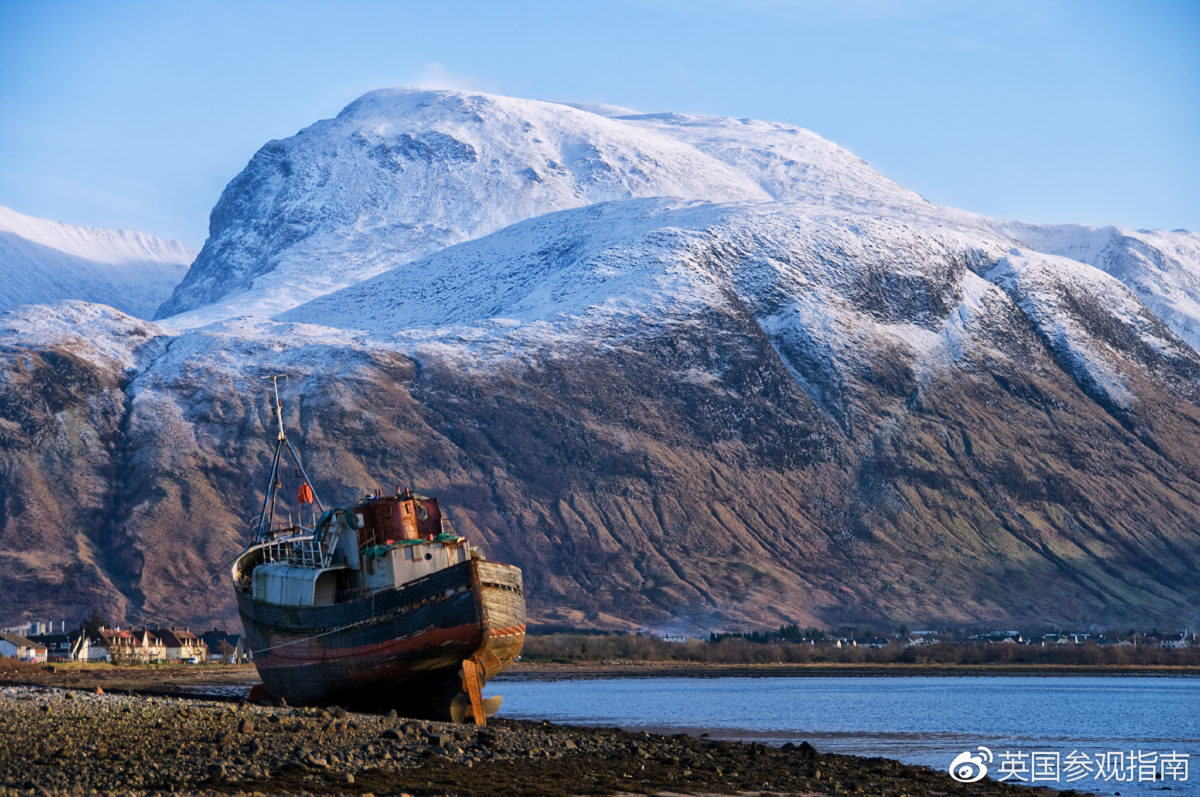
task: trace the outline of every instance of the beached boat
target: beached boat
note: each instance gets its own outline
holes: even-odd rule
[[[524,642],[525,608],[521,571],[515,566],[487,561],[465,538],[458,536],[436,500],[398,487],[394,494],[377,491],[345,507],[325,509],[285,433],[276,383],[274,406],[279,428],[270,482],[252,542],[239,556],[231,569],[239,611],[256,667],[269,694],[295,705],[337,705],[374,710],[394,708],[405,715],[456,721],[471,719],[480,724],[499,707],[499,696],[482,699],[482,685],[516,658]],[[311,510],[312,523],[276,521],[285,454],[295,466],[298,504]]]

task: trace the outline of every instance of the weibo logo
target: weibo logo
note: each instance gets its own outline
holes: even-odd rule
[[[987,764],[993,762],[993,755],[990,749],[979,745],[977,754],[970,751],[964,751],[954,758],[949,767],[949,774],[954,780],[964,783],[974,783],[984,778],[987,774]]]

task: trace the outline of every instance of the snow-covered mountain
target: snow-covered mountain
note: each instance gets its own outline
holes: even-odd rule
[[[268,316],[445,247],[548,212],[627,198],[666,196],[712,201],[804,198],[813,205],[925,206],[920,198],[890,182],[852,155],[807,131],[784,125],[678,115],[612,117],[560,104],[460,92],[387,90],[370,93],[350,104],[335,118],[318,122],[289,139],[267,143],[223,193],[211,217],[210,236],[191,271],[159,313],[179,327],[250,313]]]
[[[1144,353],[1147,363],[1192,361],[1197,356],[1119,280],[1077,261],[1025,249],[972,228],[914,227],[911,217],[890,218],[864,210],[817,208],[805,202],[709,203],[659,199],[605,203],[539,217],[475,241],[455,246],[283,313],[278,318],[355,330],[419,356],[482,361],[624,341],[652,330],[687,324],[706,312],[728,312],[733,305],[748,313],[796,375],[816,370],[832,374],[884,350],[922,379],[959,366],[978,348],[1002,348],[988,336],[968,333],[981,317],[1020,308],[1065,367],[1101,399],[1128,410],[1132,399],[1108,352]],[[829,388],[798,377],[831,415],[842,414],[822,400]],[[1077,317],[1086,302],[1087,319]]]
[[[640,197],[671,197],[711,202],[779,200],[842,214],[895,217],[917,227],[971,230],[975,236],[1010,241],[1030,250],[1082,260],[1121,279],[1193,347],[1200,345],[1200,236],[1184,231],[1141,231],[1030,224],[990,219],[934,205],[884,177],[856,156],[806,130],[785,124],[680,114],[637,114],[621,109],[569,105],[461,92],[388,89],[372,92],[350,104],[335,118],[316,123],[291,138],[266,144],[227,188],[213,211],[210,236],[190,272],[157,314],[179,329],[243,315],[272,315],[445,248],[553,211]]]
[[[0,206],[0,310],[24,304],[50,304],[63,300],[75,299],[111,305],[135,316],[149,318],[184,276],[197,253],[177,242],[135,231],[82,227],[27,216]]]
[[[235,552],[273,439],[261,376],[285,372],[288,420],[323,493],[335,502],[380,484],[411,484],[443,497],[461,531],[525,570],[532,616],[543,621],[611,626],[877,622],[1177,622],[1194,620],[1200,562],[1200,357],[1194,346],[1198,236],[1019,224],[932,205],[811,132],[775,123],[576,107],[462,92],[376,91],[287,140],[267,144],[220,197],[205,248],[154,324],[78,301],[0,316],[0,564],[17,607],[103,604],[123,616],[199,621],[233,609],[225,584],[196,581]]]

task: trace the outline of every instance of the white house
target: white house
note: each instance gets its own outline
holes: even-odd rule
[[[189,630],[167,629],[158,629],[154,633],[160,641],[164,649],[164,656],[167,661],[180,661],[198,663],[208,660],[208,650],[203,640]]]
[[[17,659],[22,661],[47,662],[47,648],[24,637],[10,632],[0,632],[0,656]]]

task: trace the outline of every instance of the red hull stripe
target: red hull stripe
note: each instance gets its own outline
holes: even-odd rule
[[[519,625],[500,629],[490,629],[488,633],[488,637],[495,638],[506,637],[524,634],[526,627],[524,623]]]
[[[294,640],[280,635],[270,634],[271,648],[268,655],[255,659],[259,670],[312,665],[343,659],[373,660],[400,657],[435,646],[462,644],[469,645],[479,638],[480,628],[474,624],[465,624],[450,628],[434,628],[410,637],[351,647],[328,649],[317,640],[301,639]]]

